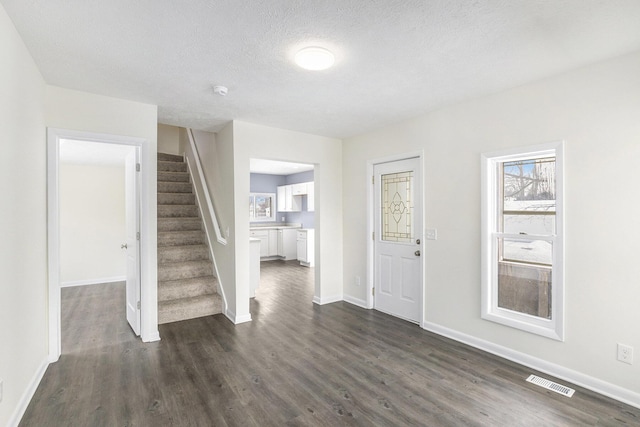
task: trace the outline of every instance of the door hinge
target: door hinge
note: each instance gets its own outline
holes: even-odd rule
[[[375,240],[375,232],[372,232],[372,240]]]
[[[137,303],[137,309],[140,310],[141,308],[141,303],[139,300]]]
[[[375,176],[372,176],[372,184],[375,184]]]
[[[372,296],[375,296],[375,289],[373,286],[372,291]]]
[[[136,163],[136,171],[139,172],[140,172],[141,168],[141,167],[140,163]]]
[[[136,240],[140,240],[140,232],[136,232]]]

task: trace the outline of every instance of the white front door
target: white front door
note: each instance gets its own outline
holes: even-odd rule
[[[140,326],[141,312],[139,307],[140,299],[140,280],[139,255],[140,251],[138,234],[139,228],[139,206],[138,202],[139,182],[136,167],[138,163],[138,148],[134,148],[131,153],[127,155],[125,163],[125,196],[126,200],[125,204],[126,216],[126,271],[126,312],[127,320],[136,335],[140,336]]]
[[[423,280],[421,255],[423,226],[422,215],[422,178],[419,158],[407,159],[374,165],[374,219],[375,223],[374,262],[374,306],[377,310],[417,323],[421,322],[423,298]]]

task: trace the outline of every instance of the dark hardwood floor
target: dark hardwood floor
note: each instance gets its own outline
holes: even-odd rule
[[[640,425],[640,410],[561,381],[577,390],[571,399],[525,382],[532,370],[433,334],[398,319],[341,302],[322,306],[313,305],[313,270],[288,262],[262,262],[262,281],[255,300],[251,300],[252,322],[235,326],[221,315],[161,325],[161,342],[144,344],[134,337],[125,320],[123,283],[63,289],[63,354],[59,361],[49,366],[20,426],[318,426],[356,425],[361,426],[539,426]]]

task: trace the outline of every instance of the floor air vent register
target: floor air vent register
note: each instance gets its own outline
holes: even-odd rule
[[[534,375],[530,375],[527,379],[527,381],[537,385],[565,396],[570,397],[574,394],[575,390],[565,386]]]

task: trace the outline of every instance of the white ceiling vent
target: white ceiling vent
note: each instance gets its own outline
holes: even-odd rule
[[[534,375],[530,375],[527,379],[527,381],[547,389],[566,396],[570,397],[574,394],[575,390],[565,386]]]

